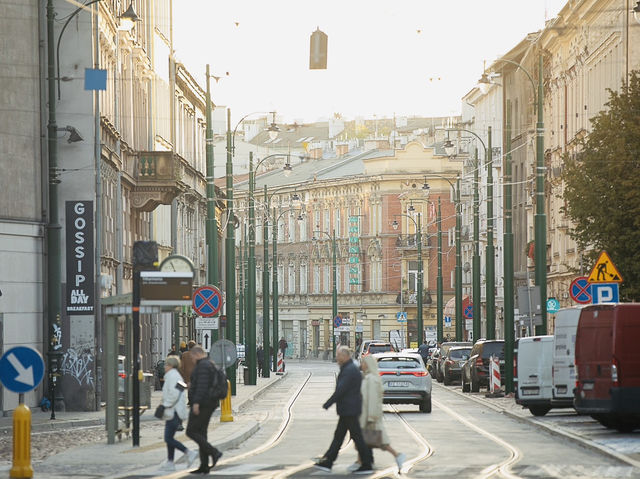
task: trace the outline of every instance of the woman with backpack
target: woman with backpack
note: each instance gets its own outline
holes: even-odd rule
[[[162,390],[162,404],[164,407],[164,413],[163,418],[165,421],[164,439],[167,445],[167,459],[161,466],[161,471],[175,471],[174,458],[176,448],[184,453],[180,461],[186,460],[189,468],[197,457],[196,451],[191,451],[183,444],[174,438],[175,434],[179,429],[182,424],[182,421],[187,419],[188,415],[186,401],[185,385],[182,377],[178,371],[181,362],[177,356],[171,355],[164,360],[164,382]]]

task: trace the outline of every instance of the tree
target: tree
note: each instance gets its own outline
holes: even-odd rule
[[[581,143],[581,152],[574,157],[565,156],[565,168],[562,176],[565,186],[563,195],[565,202],[564,212],[574,224],[571,234],[581,249],[593,247],[589,259],[593,265],[600,250],[606,250],[622,275],[624,282],[621,286],[621,296],[626,300],[640,301],[640,70],[630,73],[628,85],[622,85],[620,92],[609,91],[609,99],[604,110],[591,120],[593,130]]]

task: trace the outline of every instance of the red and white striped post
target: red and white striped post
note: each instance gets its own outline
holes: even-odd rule
[[[492,355],[490,359],[490,393],[494,394],[500,392],[501,388],[501,375],[500,371],[499,358]]]
[[[283,374],[284,372],[284,361],[283,354],[281,350],[279,350],[277,356],[277,370],[276,374]]]

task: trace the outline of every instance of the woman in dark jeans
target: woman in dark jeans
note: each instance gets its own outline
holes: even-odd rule
[[[165,407],[163,419],[165,419],[165,426],[164,439],[167,444],[167,460],[162,463],[160,469],[163,471],[175,471],[174,454],[176,449],[181,450],[184,454],[177,462],[187,461],[187,467],[190,467],[198,456],[197,451],[193,451],[186,448],[186,446],[174,438],[175,434],[188,416],[186,401],[186,393],[184,390],[185,385],[179,372],[180,360],[177,356],[170,355],[166,358],[164,368],[165,366],[164,382],[162,392],[162,403]]]

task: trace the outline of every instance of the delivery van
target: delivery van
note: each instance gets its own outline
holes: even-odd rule
[[[576,333],[581,310],[583,306],[572,307],[560,309],[555,316],[554,346],[553,353],[553,369],[552,373],[553,389],[553,399],[559,403],[565,401],[567,406],[573,407],[574,389],[576,380],[575,369],[575,347]]]
[[[616,429],[622,432],[630,432],[640,426],[640,303],[607,303],[588,306],[581,310],[576,336],[575,357],[577,379],[574,402],[576,410],[582,414],[589,414],[606,427]]]
[[[554,337],[550,335],[519,338],[516,342],[514,359],[516,366],[514,377],[516,403],[528,408],[534,416],[544,416],[552,407],[553,394],[552,375],[553,350],[554,346]]]

